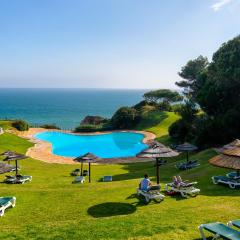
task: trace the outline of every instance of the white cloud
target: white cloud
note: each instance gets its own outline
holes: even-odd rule
[[[214,3],[211,7],[215,12],[220,10],[221,9],[232,2],[232,0],[218,0],[218,1]]]

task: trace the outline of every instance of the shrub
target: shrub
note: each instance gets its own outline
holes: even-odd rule
[[[17,120],[13,122],[12,125],[13,127],[20,131],[27,131],[29,129],[29,125],[26,121],[22,120]]]
[[[50,129],[58,129],[58,130],[62,129],[54,124],[45,124],[40,126],[41,128]]]
[[[74,131],[75,132],[91,132],[102,131],[102,125],[82,125],[77,127],[76,127]]]
[[[114,129],[130,129],[140,121],[140,115],[139,115],[137,110],[133,108],[129,107],[121,107],[121,108],[117,110],[111,119],[111,123]]]

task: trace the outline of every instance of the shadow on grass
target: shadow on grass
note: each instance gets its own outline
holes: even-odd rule
[[[150,162],[140,163],[134,163],[122,164],[122,169],[127,171],[127,173],[115,175],[113,177],[113,181],[118,181],[135,179],[139,179],[143,178],[143,177],[146,172],[151,178],[151,176],[155,177],[151,180],[155,180],[156,173],[155,160],[154,160]],[[180,159],[178,157],[166,159],[168,161],[164,165],[160,166],[160,177],[163,181],[162,177],[166,179],[166,175],[174,176],[170,174],[171,171],[174,175],[177,173],[177,169],[175,167],[176,162]],[[171,176],[170,179],[168,180],[171,180]]]
[[[111,202],[108,202],[96,205],[95,205],[89,208],[87,212],[88,212],[88,214],[95,218],[107,217],[123,215],[126,215],[134,213],[136,210],[136,206],[133,205],[128,203]]]

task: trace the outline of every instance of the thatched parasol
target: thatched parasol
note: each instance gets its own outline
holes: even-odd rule
[[[187,162],[188,164],[189,160],[189,153],[190,151],[194,151],[198,149],[196,146],[191,144],[187,142],[184,143],[176,146],[176,150],[183,152],[186,152]]]
[[[91,163],[94,162],[98,161],[101,158],[99,158],[93,154],[91,153],[87,153],[74,159],[74,161],[81,163],[81,177],[83,174],[83,163],[86,162],[88,163],[89,173],[89,184],[91,181]]]
[[[15,173],[17,177],[18,171],[18,162],[16,161],[20,160],[25,159],[28,157],[26,156],[25,155],[12,152],[10,155],[6,156],[6,158],[2,161],[15,161],[15,169],[16,167]]]
[[[233,169],[237,170],[237,174],[239,175],[240,167],[240,148],[238,147],[237,147],[233,149],[229,149],[222,152],[222,154],[216,156],[210,159],[209,162],[213,165],[220,167],[226,168]]]
[[[9,156],[17,154],[13,151],[8,150],[6,151],[5,151],[2,153],[0,155],[5,156]]]
[[[0,174],[2,174],[13,171],[15,169],[14,166],[1,162],[0,163]]]
[[[240,140],[238,139],[236,139],[230,143],[225,145],[221,148],[218,148],[217,150],[222,153],[224,151],[228,149],[233,149],[237,147],[239,147],[240,149]]]
[[[156,160],[156,172],[157,184],[159,184],[160,180],[159,165],[160,167],[159,160],[161,158],[174,157],[179,155],[179,153],[175,151],[170,148],[166,147],[162,144],[157,147],[153,148],[151,148],[144,150],[139,154],[138,153],[137,157],[150,158],[155,158]],[[164,147],[161,147],[162,146]]]

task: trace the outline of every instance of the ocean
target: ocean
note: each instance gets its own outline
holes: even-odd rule
[[[72,129],[79,125],[82,119],[87,115],[97,115],[110,118],[117,109],[122,106],[130,106],[134,105],[143,99],[142,96],[147,90],[127,90],[93,89],[1,89],[0,98],[0,119],[24,119],[34,126],[38,126],[44,124],[55,124],[64,129]]]

